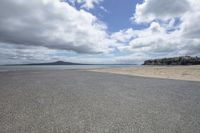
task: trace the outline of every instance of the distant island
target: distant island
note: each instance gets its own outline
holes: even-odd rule
[[[95,64],[81,63],[66,62],[62,61],[57,61],[55,62],[40,63],[36,63],[22,64],[7,64],[3,66],[27,66],[42,65],[138,65],[136,64]]]
[[[200,65],[200,57],[183,56],[182,56],[178,57],[166,58],[159,59],[155,59],[149,60],[144,61],[144,64],[142,65]]]
[[[48,62],[48,63],[31,63],[31,64],[22,64],[22,65],[86,65],[86,64],[81,64],[81,63],[72,63],[72,62],[56,61],[56,62]],[[20,64],[21,65],[21,64]]]
[[[41,63],[36,63],[22,64],[7,64],[2,66],[28,66],[41,65],[88,65],[90,64],[85,64],[77,63],[69,62],[59,61],[55,61],[57,62],[53,62]]]

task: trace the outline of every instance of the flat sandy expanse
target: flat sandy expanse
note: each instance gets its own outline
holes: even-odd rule
[[[52,71],[31,71],[1,72],[0,75],[0,132],[3,133],[199,133],[200,129],[200,82],[174,80],[139,77],[105,73],[89,72],[81,70],[56,70]]]
[[[198,66],[144,66],[128,68],[120,68],[102,69],[95,69],[91,71],[102,72],[119,74],[131,75],[138,76],[150,77],[161,78],[171,79],[184,80],[196,81],[200,81],[200,65],[196,65]]]

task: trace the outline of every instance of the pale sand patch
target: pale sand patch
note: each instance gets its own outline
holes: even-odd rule
[[[194,66],[145,66],[126,68],[115,68],[97,69],[93,69],[89,71],[91,71],[109,73],[122,74],[126,75],[141,76],[148,77],[163,78],[170,79],[185,80],[196,81],[200,81],[200,65],[196,65]]]

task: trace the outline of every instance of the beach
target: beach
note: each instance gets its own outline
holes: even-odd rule
[[[0,0],[0,133],[200,133],[200,20],[200,0],[31,0]]]
[[[168,132],[173,133],[186,133],[190,132],[195,133],[199,133],[200,129],[200,88],[200,82],[165,79],[123,75],[108,73],[102,73],[85,70],[27,70],[25,71],[14,71],[0,72],[0,129],[2,133],[12,133],[17,132],[24,133],[31,132],[42,133],[46,132],[51,133],[122,133],[142,133],[164,133]]]
[[[99,69],[93,69],[92,71],[98,72],[111,73],[127,75],[139,76],[148,77],[159,78],[170,79],[183,80],[196,81],[200,81],[200,65],[196,65],[192,66],[143,66],[133,67],[123,68]]]

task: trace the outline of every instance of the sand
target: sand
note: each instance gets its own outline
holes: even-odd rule
[[[197,66],[145,66],[122,68],[118,68],[100,69],[94,69],[90,71],[93,71],[98,72],[111,73],[128,75],[139,76],[150,77],[159,78],[172,79],[181,80],[196,81],[200,81],[200,65],[195,65]]]
[[[200,82],[173,80],[132,76],[113,74],[107,73],[91,72],[83,70],[43,70],[27,71],[20,71],[0,72],[0,132],[3,133],[199,133],[200,129]]]

